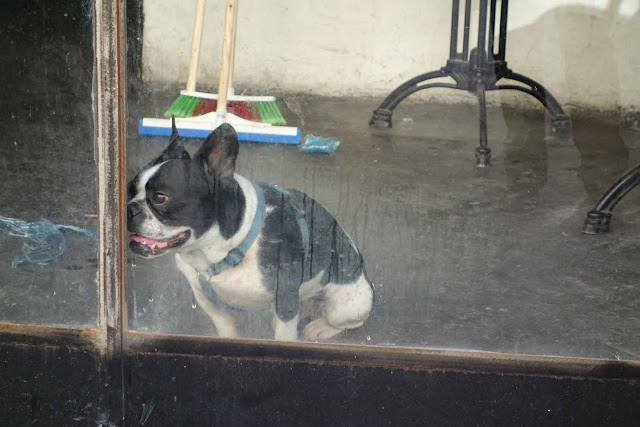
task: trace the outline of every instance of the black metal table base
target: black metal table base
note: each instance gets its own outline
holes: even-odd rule
[[[481,0],[478,33],[478,46],[469,52],[469,31],[472,0],[465,1],[463,50],[458,52],[458,29],[460,0],[453,0],[450,49],[450,57],[446,65],[439,70],[426,73],[412,78],[391,92],[374,112],[370,122],[371,127],[392,128],[392,113],[399,103],[412,94],[418,91],[436,87],[463,90],[476,94],[479,105],[479,144],[476,150],[476,164],[480,167],[489,166],[491,157],[491,150],[488,144],[487,133],[486,101],[485,96],[487,91],[502,90],[517,90],[533,96],[550,112],[552,133],[563,134],[570,130],[570,120],[552,94],[536,81],[509,69],[505,60],[508,7],[508,0],[501,0],[499,44],[497,53],[494,47],[497,0],[490,0],[490,10],[488,0]],[[507,79],[522,83],[525,86],[508,84],[497,84],[500,79]],[[455,83],[434,82],[430,83],[424,82],[445,77],[453,79]],[[487,32],[487,13],[489,13],[489,27]]]
[[[622,198],[634,188],[640,184],[640,165],[629,172],[620,179],[610,188],[607,191],[601,199],[592,210],[588,212],[582,229],[583,233],[592,235],[605,233],[609,232],[612,215],[612,211]]]

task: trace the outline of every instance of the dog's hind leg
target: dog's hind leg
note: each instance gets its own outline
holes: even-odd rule
[[[304,339],[310,341],[324,340],[332,337],[347,329],[359,328],[368,317],[373,305],[373,293],[372,286],[363,273],[353,284],[336,284],[330,283],[326,285],[324,290],[325,304],[325,316],[309,323],[304,330]]]
[[[309,299],[313,297],[323,291],[322,277],[325,273],[325,270],[321,270],[315,277],[308,281],[303,283],[300,287],[299,292],[299,297],[300,301],[304,301]]]
[[[298,335],[298,331],[299,315],[297,315],[291,319],[287,321],[282,320],[275,314],[273,323],[274,325],[274,339],[284,341],[293,341],[297,340]]]

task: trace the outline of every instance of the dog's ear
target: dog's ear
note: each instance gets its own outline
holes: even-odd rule
[[[224,123],[215,129],[206,139],[200,149],[199,154],[201,156],[204,172],[217,178],[229,178],[233,176],[236,164],[236,160],[239,150],[238,137],[236,131],[231,125]]]
[[[175,124],[175,116],[172,116],[172,134],[171,138],[170,143],[164,151],[152,162],[152,166],[163,162],[168,160],[179,159],[187,160],[191,158],[189,154],[184,147],[183,141],[179,134]]]

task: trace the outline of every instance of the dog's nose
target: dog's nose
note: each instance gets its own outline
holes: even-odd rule
[[[136,216],[141,212],[138,204],[136,203],[129,203],[127,206],[127,210],[128,218],[130,219]]]
[[[143,219],[143,215],[139,215],[142,213],[141,207],[138,202],[130,202],[127,206],[127,227],[129,232],[133,233],[137,232],[139,226]]]

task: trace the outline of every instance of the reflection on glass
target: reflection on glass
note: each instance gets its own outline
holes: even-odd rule
[[[88,2],[58,2],[54,4],[37,1],[4,3],[0,8],[0,26],[3,30],[0,59],[4,76],[0,80],[0,136],[0,199],[0,321],[71,326],[95,326],[98,312],[96,277],[97,267],[95,174],[91,94],[93,57],[92,50],[92,12]]]
[[[238,20],[233,86],[237,95],[277,94],[276,104],[290,127],[298,127],[303,135],[315,135],[340,140],[332,154],[308,153],[288,144],[240,142],[238,153],[231,130],[220,130],[207,143],[189,136],[179,116],[180,136],[172,146],[170,120],[163,116],[186,86],[195,7],[175,10],[157,1],[144,4],[144,29],[139,22],[128,29],[143,36],[132,38],[138,68],[130,72],[128,174],[131,179],[129,325],[137,331],[358,343],[609,358],[640,359],[638,269],[635,263],[640,223],[634,215],[640,192],[631,192],[616,210],[613,232],[593,237],[580,232],[586,214],[610,185],[637,164],[639,136],[618,125],[631,119],[618,116],[638,101],[636,53],[623,41],[640,37],[637,2],[547,2],[535,9],[535,18],[526,11],[528,2],[511,6],[507,56],[510,66],[540,82],[555,95],[572,120],[567,136],[551,133],[539,101],[516,91],[487,92],[491,166],[482,170],[474,167],[474,147],[478,144],[477,97],[452,90],[430,89],[414,95],[393,111],[393,129],[377,129],[368,125],[372,113],[384,96],[405,79],[441,67],[448,57],[451,4],[414,2],[400,13],[389,5],[389,12],[365,17],[335,1],[334,9],[282,2],[242,2]],[[207,5],[196,90],[215,95],[222,55],[224,11],[221,4]],[[352,274],[345,283],[364,277],[375,287],[371,313],[365,303],[366,286],[336,297],[326,285],[327,273]],[[261,205],[255,187],[260,187],[266,201],[263,228],[271,224],[279,233],[262,228],[261,236],[245,251],[241,246]],[[163,136],[139,135],[140,118],[165,119]],[[339,306],[358,315],[338,328],[331,323],[333,297]],[[220,272],[210,268],[232,255],[239,246],[243,254]],[[316,237],[328,241],[326,253],[306,254]],[[267,44],[256,34],[268,27],[280,29]],[[197,102],[187,109],[197,116],[215,110]],[[310,247],[303,243],[304,225],[309,229]]]

